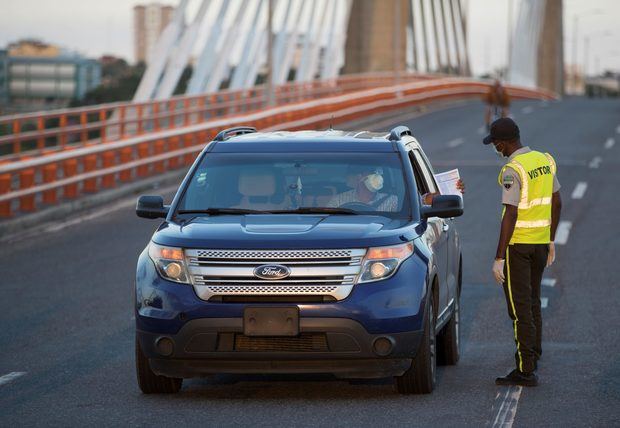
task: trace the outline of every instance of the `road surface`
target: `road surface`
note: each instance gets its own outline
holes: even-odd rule
[[[498,426],[611,426],[620,424],[620,288],[618,256],[620,234],[616,218],[620,209],[620,101],[571,98],[557,103],[517,102],[512,111],[521,128],[523,143],[552,152],[558,162],[564,207],[556,264],[546,271],[543,289],[544,345],[539,369],[540,387],[527,389],[496,387],[493,379],[508,372],[514,364],[512,330],[501,289],[492,282],[491,270],[500,218],[498,172],[501,162],[489,147],[482,147],[482,105],[473,102],[418,117],[394,117],[376,125],[386,130],[397,123],[409,125],[423,145],[437,172],[458,166],[467,186],[465,215],[457,220],[464,249],[464,281],[462,301],[462,358],[457,367],[439,368],[436,392],[427,396],[399,396],[389,380],[344,382],[328,376],[221,376],[186,381],[180,394],[169,396],[147,396],[140,393],[135,380],[133,354],[132,285],[136,259],[157,223],[136,218],[130,202],[99,209],[98,213],[54,225],[46,232],[11,242],[0,242],[0,426],[324,426]]]

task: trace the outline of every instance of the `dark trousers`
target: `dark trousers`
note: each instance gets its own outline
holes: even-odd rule
[[[507,302],[509,316],[513,321],[514,334],[517,350],[515,354],[517,368],[523,372],[529,373],[535,369],[535,364],[542,352],[542,326],[540,293],[541,281],[548,254],[548,244],[513,244],[508,246],[506,257],[504,290]]]

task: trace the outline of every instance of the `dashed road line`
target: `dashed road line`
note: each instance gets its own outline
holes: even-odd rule
[[[602,162],[602,157],[598,156],[596,156],[590,161],[589,166],[589,168],[591,168],[595,169],[599,167],[601,162]]]
[[[477,133],[480,135],[483,135],[485,133],[486,129],[486,127],[484,126],[482,126],[477,129]]]
[[[541,297],[541,308],[545,309],[546,308],[548,307],[548,298],[544,297]]]
[[[534,110],[532,106],[526,106],[522,108],[521,111],[522,114],[528,114],[533,112]]]
[[[0,377],[0,385],[6,384],[17,378],[18,378],[26,374],[26,372],[12,372],[5,375],[1,376]]]
[[[522,390],[522,386],[511,386],[506,388],[500,388],[496,396],[492,409],[492,416],[487,426],[509,428],[513,425],[519,400]]]
[[[620,125],[618,125],[616,129],[616,133],[620,134]]]
[[[587,182],[578,182],[573,191],[571,197],[573,199],[582,199],[588,187]]]
[[[555,287],[557,280],[554,278],[543,278],[540,285],[550,287]]]
[[[464,143],[466,141],[462,138],[457,138],[452,140],[447,143],[448,147],[453,148],[454,148]]]
[[[615,144],[615,139],[613,138],[608,138],[605,143],[604,146],[605,149],[611,149]]]
[[[567,243],[572,225],[572,221],[560,221],[556,233],[554,242],[558,245],[563,245]]]

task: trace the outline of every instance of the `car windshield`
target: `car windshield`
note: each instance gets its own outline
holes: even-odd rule
[[[390,217],[409,217],[410,211],[400,158],[397,153],[208,153],[196,169],[176,209],[177,214],[214,214],[290,213],[311,214],[315,213],[336,214],[378,214]]]

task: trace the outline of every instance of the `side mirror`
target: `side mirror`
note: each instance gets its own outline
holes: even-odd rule
[[[139,197],[137,202],[136,209],[136,213],[138,217],[153,219],[158,218],[164,218],[168,215],[169,207],[164,205],[162,196],[152,196],[144,195]]]
[[[457,217],[463,215],[463,201],[461,196],[455,195],[436,195],[433,199],[432,206],[422,206],[421,210],[421,214],[424,219],[431,217],[437,217],[444,218]]]

